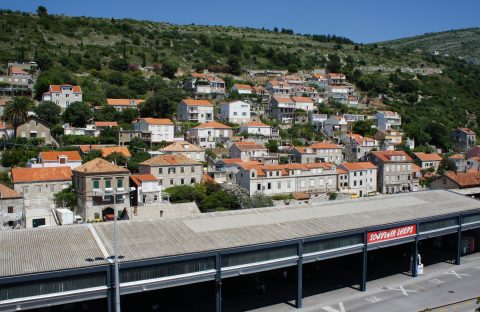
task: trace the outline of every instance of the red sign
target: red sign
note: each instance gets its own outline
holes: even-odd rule
[[[417,231],[416,224],[412,224],[414,225],[409,225],[390,229],[370,232],[368,232],[367,237],[367,243],[374,243],[391,240],[405,237],[415,235]]]

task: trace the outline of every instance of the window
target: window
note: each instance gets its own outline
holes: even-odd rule
[[[172,179],[170,179],[170,185],[173,185],[174,184],[174,180]]]
[[[300,182],[300,187],[303,187],[301,188],[305,187],[305,182],[306,181],[302,180]]]
[[[180,181],[180,184],[183,185],[184,183],[184,181],[183,177]]]
[[[355,187],[357,185],[357,181],[355,179],[354,184]]]
[[[176,170],[175,171],[175,167],[171,167],[169,168],[168,169],[168,174],[175,174]]]
[[[123,188],[123,179],[117,179],[117,188]]]
[[[291,188],[291,183],[289,180],[287,183],[287,188]]]
[[[54,192],[55,188],[55,185],[51,184],[50,187],[50,192]]]
[[[271,183],[268,183],[267,185],[267,189],[271,189]]]
[[[279,182],[278,183],[277,187],[278,185],[278,189],[281,189],[282,188],[281,185],[283,183]]]
[[[111,182],[111,181],[112,180],[109,179],[105,180],[105,188],[111,188],[112,187]]]
[[[314,187],[315,185],[315,180],[314,179],[310,179],[310,187]]]
[[[252,179],[253,178],[255,177],[255,173],[253,171],[251,174]]]
[[[40,185],[37,186],[37,190],[40,194],[42,190],[42,186]]]
[[[158,171],[159,174],[163,174],[163,168],[159,168]]]
[[[158,185],[163,185],[163,179],[159,179],[158,181]]]
[[[185,172],[184,167],[181,167],[180,170],[181,173],[184,173]]]
[[[13,206],[9,206],[8,209],[8,213],[13,213],[14,211],[14,207]]]
[[[195,184],[196,182],[195,178],[191,178],[190,183],[191,184]]]
[[[195,166],[191,166],[191,172],[194,173],[195,171]]]
[[[97,179],[98,180],[93,180],[93,189],[98,189],[100,188],[99,184],[99,180]]]
[[[261,189],[261,184],[257,184],[257,190],[260,191]]]

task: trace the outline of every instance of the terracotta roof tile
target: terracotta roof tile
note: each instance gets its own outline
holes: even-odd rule
[[[456,183],[462,188],[469,187],[476,187],[480,186],[480,171],[460,172],[448,171],[445,175]]]
[[[72,172],[71,167],[65,166],[63,167],[35,168],[12,168],[11,172],[12,178],[13,183],[36,182],[45,181],[71,181]]]
[[[267,125],[260,121],[251,121],[245,124],[241,125],[241,127],[269,127],[271,126]]]
[[[141,186],[142,182],[151,182],[158,181],[158,179],[154,176],[151,174],[137,174],[135,175],[130,175],[130,179],[138,186]]]
[[[465,159],[465,155],[458,154],[454,154],[448,157],[450,159]]]
[[[80,161],[82,160],[80,154],[76,151],[44,151],[39,153],[39,158],[43,161],[58,161],[58,160],[61,156],[65,156],[67,157],[67,161]]]
[[[145,121],[147,124],[152,125],[174,125],[174,124],[170,119],[164,118],[139,118],[138,121]]]
[[[108,161],[101,158],[97,158],[95,159],[90,161],[74,169],[73,172],[86,173],[129,173],[129,170],[114,164]]]
[[[96,121],[95,123],[95,127],[117,127],[118,125],[119,124],[115,121]]]
[[[131,154],[126,146],[117,146],[113,147],[105,147],[101,149],[102,155],[102,157],[106,157],[113,153],[119,153],[126,157],[126,158],[130,158],[131,156]]]
[[[212,106],[213,108],[213,104],[210,101],[206,100],[201,100],[189,99],[185,99],[180,102],[183,103],[188,106]]]
[[[326,142],[321,142],[313,144],[309,147],[316,149],[343,149],[343,146],[332,143]]]
[[[340,166],[344,168],[344,169],[348,171],[365,170],[376,169],[377,167],[373,164],[370,162],[353,162],[351,163],[342,163]]]
[[[205,151],[205,150],[197,146],[186,141],[179,141],[171,144],[161,149],[160,151],[167,152],[187,152],[191,151],[196,152],[201,152]]]
[[[313,103],[313,100],[311,98],[307,97],[293,97],[291,98],[293,102],[309,103]]]
[[[419,152],[415,152],[414,155],[421,161],[441,161],[442,159],[443,158],[439,155],[435,153],[427,154],[428,153]]]
[[[239,90],[248,90],[253,91],[253,90],[252,86],[244,84],[234,84],[234,88],[235,87]]]
[[[160,155],[149,159],[139,164],[142,165],[156,166],[173,165],[198,165],[202,163],[187,157],[181,154],[175,154],[173,155]]]
[[[22,198],[22,195],[18,192],[0,183],[0,199],[7,199]]]
[[[232,128],[228,126],[223,124],[216,121],[209,121],[192,128],[193,129],[203,129],[207,128],[220,129],[230,129]]]
[[[252,150],[266,150],[267,148],[262,144],[261,144],[254,142],[244,141],[242,142],[237,142],[232,145],[232,146],[234,145],[238,147],[241,151]]]
[[[406,152],[402,151],[372,151],[374,152],[370,152],[373,154],[381,160],[385,162],[395,161],[397,160],[391,160],[391,157],[394,156],[405,156],[405,160],[401,160],[403,161],[407,161],[411,162],[413,160],[412,159]]]
[[[146,100],[138,99],[107,99],[107,105],[116,106],[131,106],[133,101],[136,106],[137,104],[137,106],[144,102]]]
[[[82,93],[80,86],[74,86],[66,84],[64,85],[50,85],[49,90],[49,92],[54,93],[61,93],[61,88],[64,87],[72,87],[72,91],[75,93]]]

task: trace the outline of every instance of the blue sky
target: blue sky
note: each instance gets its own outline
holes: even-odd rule
[[[178,24],[227,25],[260,28],[286,27],[299,33],[330,34],[345,36],[357,42],[365,43],[406,37],[426,33],[454,29],[480,26],[480,0],[344,0],[340,1],[308,0],[260,0],[224,1],[212,0],[205,1],[193,0],[175,0],[171,1],[153,0],[137,0],[133,1],[117,0],[84,0],[80,1],[58,0],[0,0],[0,8],[34,12],[38,5],[45,5],[50,13],[81,16],[128,18],[168,22]]]

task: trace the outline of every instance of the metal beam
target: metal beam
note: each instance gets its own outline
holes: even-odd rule
[[[417,277],[418,273],[418,247],[419,237],[417,236],[414,243],[413,242],[412,251],[412,261],[410,265],[411,265],[411,273],[412,277]]]
[[[303,287],[303,255],[302,257],[303,251],[303,244],[300,242],[298,245],[298,251],[297,272],[297,289],[295,303],[295,307],[298,308],[302,308]]]
[[[220,253],[216,255],[215,262],[216,271],[215,282],[215,311],[217,312],[221,312],[222,308],[222,295],[221,288],[222,284],[221,277],[221,257]]]
[[[367,275],[367,267],[368,257],[367,259],[368,253],[367,255],[368,250],[366,242],[367,242],[367,233],[365,230],[364,238],[364,242],[365,244],[363,248],[363,251],[361,263],[361,270],[360,287],[360,291],[364,292],[366,291]]]
[[[462,228],[461,223],[462,219],[460,215],[458,218],[458,224],[459,224],[458,228],[457,237],[456,252],[455,263],[456,265],[460,265],[461,261],[461,257],[462,241]]]

